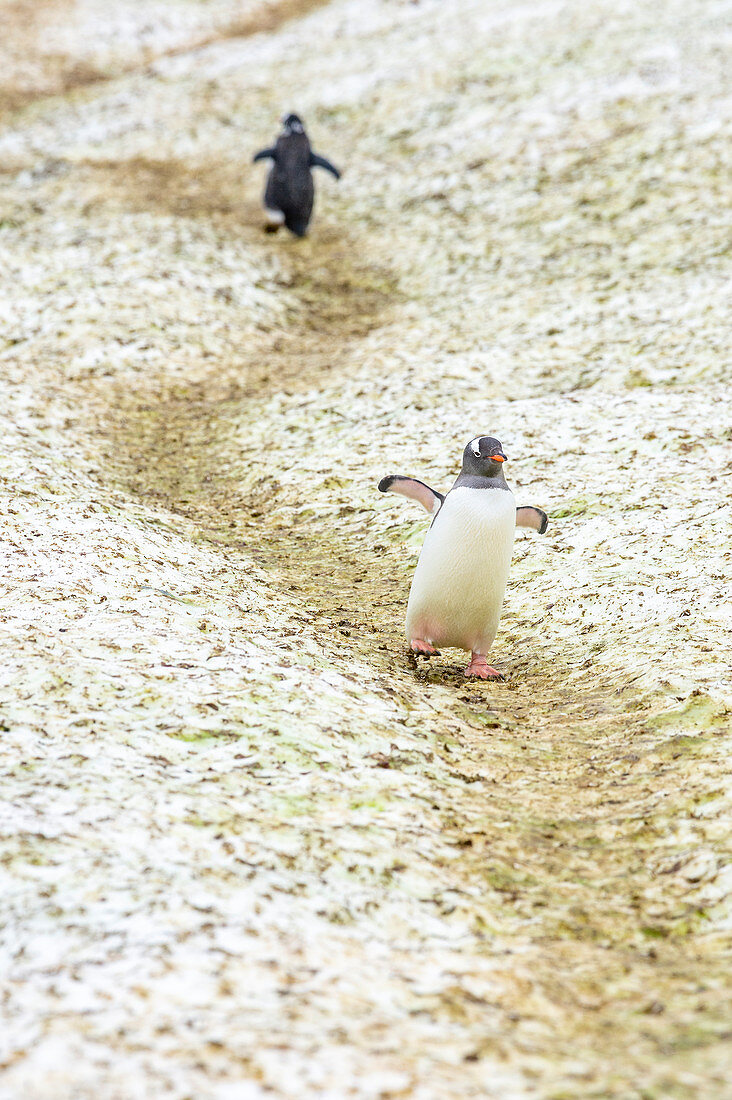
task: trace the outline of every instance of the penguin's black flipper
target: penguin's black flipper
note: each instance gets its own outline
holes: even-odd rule
[[[329,171],[334,175],[336,179],[340,179],[341,173],[332,163],[325,158],[311,152],[310,155],[310,167],[320,167]]]
[[[430,514],[435,515],[444,500],[444,495],[434,490],[419,480],[401,475],[391,475],[382,479],[378,485],[379,492],[394,492],[419,502]]]
[[[548,518],[545,512],[538,508],[531,506],[524,506],[516,508],[516,526],[521,527],[534,529],[540,534],[544,534],[547,528],[548,522]]]
[[[253,163],[265,159],[274,159],[276,151],[274,147],[271,147],[260,150],[253,158]]]

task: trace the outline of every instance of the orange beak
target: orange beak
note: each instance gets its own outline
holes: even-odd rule
[[[501,463],[506,461],[506,457],[502,454],[495,454],[490,457],[493,461]]]

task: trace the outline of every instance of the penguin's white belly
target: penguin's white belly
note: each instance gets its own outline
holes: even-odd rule
[[[515,532],[516,505],[511,490],[459,487],[449,493],[426,536],[413,579],[408,604],[405,630],[408,640],[418,638],[437,646],[452,646],[483,653],[487,652],[496,634],[510,566]]]

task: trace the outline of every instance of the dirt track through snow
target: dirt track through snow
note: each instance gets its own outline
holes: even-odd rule
[[[335,2],[294,20],[293,5],[246,9],[267,33],[232,37],[236,5],[156,4],[142,33],[132,2],[107,80],[76,88],[29,46],[34,75],[12,96],[0,143],[6,425],[4,744],[3,970],[8,976],[1,1098],[234,1097],[727,1097],[730,1077],[729,532],[729,149],[725,10],[711,3],[650,5]],[[401,637],[409,576],[426,524],[407,502],[381,499],[374,489],[383,473],[407,472],[446,488],[466,439],[483,430],[503,439],[517,496],[551,513],[545,539],[521,534],[494,660],[508,675],[504,685],[465,684],[460,654],[417,666]],[[248,163],[288,106],[305,115],[317,148],[347,170],[339,184],[319,176],[316,219],[307,241],[262,235],[258,205],[263,174]],[[64,72],[89,59],[88,37],[67,31]],[[94,3],[77,8],[95,26]]]

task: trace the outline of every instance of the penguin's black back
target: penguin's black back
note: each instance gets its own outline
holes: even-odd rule
[[[279,136],[276,143],[273,165],[268,178],[264,199],[266,207],[281,210],[285,217],[285,225],[290,231],[299,236],[305,235],[312,214],[314,190],[310,164],[311,146],[306,134],[294,132]]]

